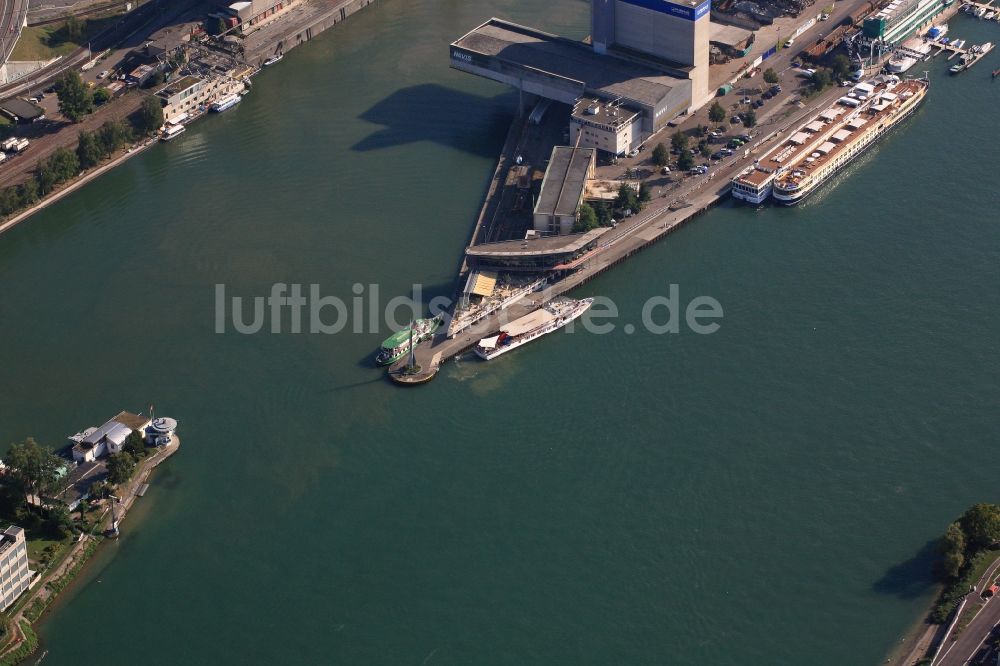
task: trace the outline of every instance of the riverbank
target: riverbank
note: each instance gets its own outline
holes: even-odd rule
[[[14,606],[8,620],[9,640],[0,650],[0,666],[13,666],[32,654],[37,649],[38,639],[33,627],[64,589],[72,583],[105,539],[104,535],[121,525],[154,470],[179,450],[180,439],[175,433],[169,444],[164,445],[141,461],[131,479],[118,491],[120,500],[114,511],[107,505],[90,533],[82,533],[60,563],[34,582],[30,590]]]
[[[312,3],[307,0],[289,8],[287,15],[280,15],[247,37],[247,52],[249,56],[261,59],[275,52],[283,53],[310,40],[375,2],[375,0],[318,0]],[[108,163],[94,168],[69,181],[27,208],[0,223],[0,235],[98,177],[157,143],[156,139],[148,139],[136,145]],[[68,142],[51,146],[50,152],[59,147],[72,149],[75,135]],[[251,78],[260,72],[261,68],[251,68],[246,77]],[[125,111],[125,115],[134,111],[138,106],[134,103]],[[120,112],[120,107],[114,106],[118,101],[108,107]],[[192,119],[196,120],[209,114],[200,114]]]

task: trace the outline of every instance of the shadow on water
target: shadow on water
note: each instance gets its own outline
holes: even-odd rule
[[[938,582],[934,574],[934,565],[938,558],[938,539],[929,541],[912,557],[887,569],[883,576],[872,585],[873,590],[880,593],[899,597],[905,599],[913,599],[927,594]]]
[[[400,89],[377,103],[359,116],[365,121],[385,126],[352,146],[352,150],[364,152],[423,141],[430,141],[492,159],[497,157],[497,139],[508,126],[516,108],[516,94],[506,92],[493,97],[480,96],[434,84],[424,84]]]

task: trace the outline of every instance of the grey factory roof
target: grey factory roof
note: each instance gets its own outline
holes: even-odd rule
[[[454,42],[454,46],[521,67],[533,69],[582,83],[586,88],[610,97],[620,97],[652,107],[658,103],[679,83],[678,79],[656,69],[611,56],[597,54],[588,45],[498,19],[492,18]]]
[[[735,47],[744,43],[753,35],[752,31],[735,26],[714,22],[710,22],[710,41],[732,47]]]
[[[533,213],[544,215],[570,216],[575,214],[583,194],[590,167],[595,157],[595,148],[577,148],[566,146],[555,146],[552,151],[535,208]]]
[[[43,110],[39,107],[26,101],[19,99],[12,99],[4,102],[0,108],[6,112],[10,116],[26,121],[35,119],[44,114]]]
[[[574,253],[584,248],[610,229],[606,227],[600,227],[584,233],[557,236],[549,236],[488,243],[469,247],[466,251],[467,256],[480,257],[532,256]]]

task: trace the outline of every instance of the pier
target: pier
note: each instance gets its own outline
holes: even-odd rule
[[[393,382],[403,385],[418,385],[432,380],[445,362],[470,350],[484,337],[496,334],[501,326],[536,309],[551,299],[577,288],[679,229],[722,201],[729,193],[731,179],[748,166],[777,140],[785,137],[818,109],[830,104],[842,94],[841,88],[833,88],[811,99],[808,105],[794,105],[796,112],[786,116],[781,113],[787,106],[775,106],[753,130],[758,133],[753,142],[732,157],[717,163],[708,176],[684,179],[680,185],[653,199],[643,211],[604,233],[595,247],[568,266],[553,272],[546,288],[527,294],[506,308],[481,319],[451,338],[447,338],[447,320],[432,340],[417,345],[414,351],[415,368],[408,371],[408,359],[404,358],[391,366],[388,373]],[[473,238],[479,235],[479,226],[487,223],[496,204],[494,199],[518,153],[523,120],[515,119],[488,190],[489,195],[484,203]],[[650,145],[670,139],[664,133],[649,141]],[[459,283],[463,283],[468,267],[464,259]]]

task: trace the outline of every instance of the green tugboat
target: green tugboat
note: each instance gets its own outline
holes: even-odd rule
[[[432,337],[441,324],[441,316],[432,318],[415,320],[410,327],[399,330],[383,342],[375,360],[379,366],[385,366],[393,363],[409,352],[411,341],[411,329],[413,344],[417,344]]]

